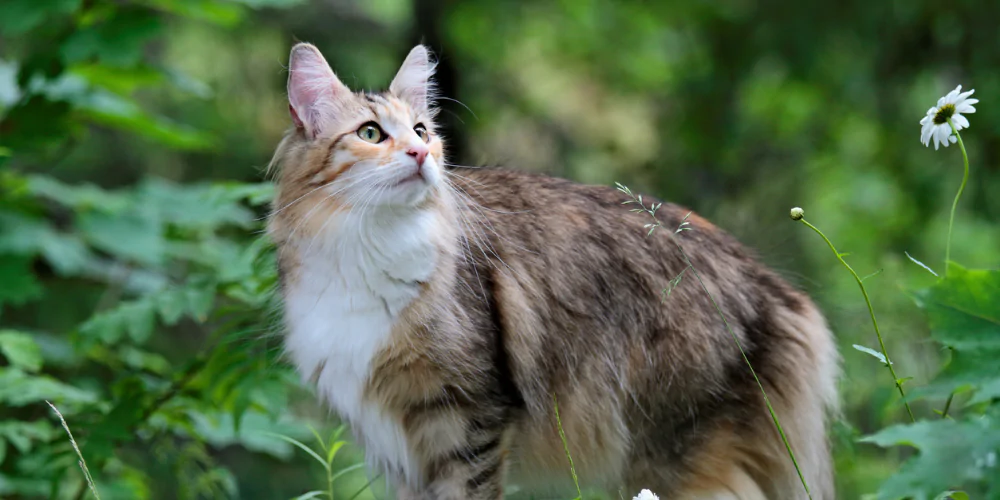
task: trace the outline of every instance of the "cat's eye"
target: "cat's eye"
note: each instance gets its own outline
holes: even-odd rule
[[[419,138],[425,142],[429,142],[430,137],[428,132],[426,128],[422,123],[418,123],[414,128],[415,133],[417,134]]]
[[[378,125],[374,122],[367,122],[358,129],[357,133],[359,137],[367,142],[375,144],[385,141],[386,135]]]

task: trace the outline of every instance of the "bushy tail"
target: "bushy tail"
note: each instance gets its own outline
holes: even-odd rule
[[[827,433],[829,421],[839,413],[837,386],[839,374],[839,358],[832,334],[825,320],[810,302],[802,313],[780,308],[774,322],[791,341],[782,348],[775,361],[784,365],[779,372],[792,375],[787,379],[770,381],[778,387],[765,387],[788,439],[814,500],[832,500],[834,496],[833,466]],[[775,464],[782,470],[774,476],[785,478],[771,487],[767,498],[793,499],[806,498],[799,478],[783,444],[779,442],[781,449],[771,452],[784,454],[784,460]]]

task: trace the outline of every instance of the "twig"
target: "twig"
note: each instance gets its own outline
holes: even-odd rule
[[[837,258],[849,271],[858,284],[867,305],[876,335],[880,345],[882,353],[885,358],[885,363],[888,368],[910,418],[911,422],[915,422],[915,418],[906,398],[902,384],[895,372],[882,337],[870,299],[869,295],[863,283],[863,281],[848,263],[844,260],[843,256],[835,247],[822,231],[804,219],[804,214],[800,208],[794,208],[792,211],[792,219],[801,222],[816,232],[826,242]]]

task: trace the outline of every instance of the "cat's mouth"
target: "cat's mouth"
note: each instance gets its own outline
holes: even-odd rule
[[[412,182],[422,182],[426,180],[423,174],[423,168],[417,167],[410,171],[395,182],[394,186],[402,186],[408,184]]]

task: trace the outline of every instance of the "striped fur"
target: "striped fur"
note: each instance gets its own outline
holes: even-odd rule
[[[353,429],[372,467],[389,475],[401,499],[498,499],[509,481],[543,494],[558,495],[572,487],[555,417],[555,400],[581,480],[588,486],[631,493],[647,487],[666,499],[796,499],[805,496],[756,386],[707,295],[687,276],[664,303],[659,291],[687,266],[666,231],[645,238],[645,219],[622,208],[622,196],[612,189],[501,169],[444,168],[444,145],[433,121],[432,64],[423,46],[413,50],[386,94],[347,92],[314,47],[300,43],[292,52],[289,96],[295,126],[275,153],[278,193],[268,230],[278,246],[288,354],[303,376]],[[825,321],[810,300],[760,264],[733,238],[694,214],[682,243],[741,340],[773,403],[816,499],[834,499],[826,431],[827,413],[836,407],[837,354]],[[659,213],[667,226],[679,224],[687,210],[665,203]],[[375,145],[361,138],[360,127],[374,121],[387,137]]]

